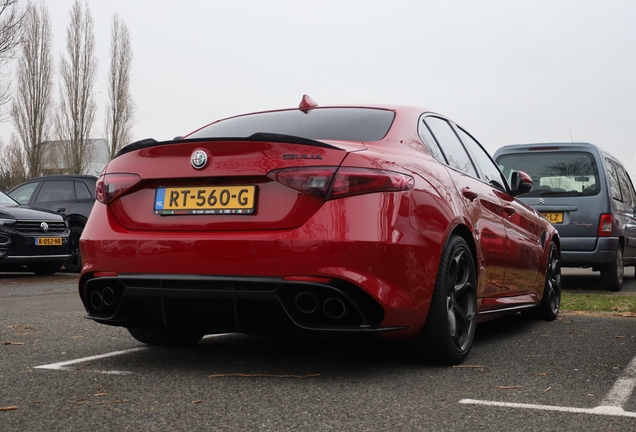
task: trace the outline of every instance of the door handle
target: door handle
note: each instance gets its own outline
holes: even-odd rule
[[[462,193],[464,197],[468,198],[471,202],[478,197],[478,193],[471,190],[470,189],[469,187],[466,187],[462,189]]]
[[[513,216],[516,212],[514,208],[511,206],[508,205],[504,206],[504,211],[509,218]]]

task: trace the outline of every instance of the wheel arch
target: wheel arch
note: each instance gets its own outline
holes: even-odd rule
[[[473,263],[478,280],[479,278],[479,269],[478,262],[477,249],[473,234],[469,227],[463,224],[459,224],[453,228],[448,237],[445,244],[448,244],[448,242],[453,235],[457,235],[461,237],[465,240],[469,247],[473,258]]]

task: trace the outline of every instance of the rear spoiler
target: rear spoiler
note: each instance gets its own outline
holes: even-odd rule
[[[228,137],[222,138],[218,137],[212,138],[182,139],[178,139],[160,142],[151,138],[134,142],[120,149],[114,157],[117,157],[129,152],[146,148],[190,142],[213,142],[228,141],[243,142],[247,141],[266,142],[274,142],[296,144],[306,145],[315,147],[326,148],[343,151],[344,149],[319,141],[301,137],[290,135],[271,133],[262,133],[258,132],[248,137]]]

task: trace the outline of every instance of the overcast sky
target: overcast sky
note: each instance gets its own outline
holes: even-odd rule
[[[133,139],[154,138],[161,141],[185,134],[216,119],[251,111],[295,107],[305,92],[321,105],[348,103],[385,103],[424,106],[446,115],[469,130],[491,153],[504,144],[555,141],[586,141],[596,143],[621,159],[636,182],[636,138],[633,133],[636,110],[636,0],[535,0],[531,1],[373,0],[180,0],[92,0],[88,2],[94,18],[99,77],[95,90],[100,109],[93,136],[104,137],[104,108],[107,97],[106,83],[112,15],[117,12],[129,28],[133,47],[132,92],[137,108]],[[56,61],[64,51],[72,0],[46,0],[52,20]],[[5,124],[0,132],[5,140],[9,133]]]

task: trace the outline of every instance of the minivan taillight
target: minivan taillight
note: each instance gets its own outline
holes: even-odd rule
[[[310,194],[326,200],[377,192],[395,192],[411,190],[414,186],[414,178],[409,175],[391,171],[375,169],[344,167],[298,167],[271,171],[268,175],[269,178],[293,188]]]
[[[115,173],[113,174],[104,174],[99,177],[96,184],[96,199],[104,204],[108,204],[131,188],[142,179],[136,174],[123,174]]]
[[[612,232],[612,225],[613,221],[612,214],[601,214],[599,223],[598,234],[599,237],[606,237],[611,236]]]

